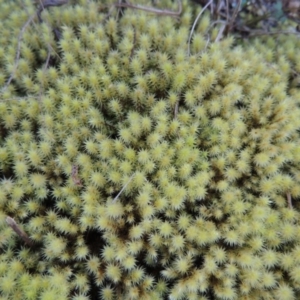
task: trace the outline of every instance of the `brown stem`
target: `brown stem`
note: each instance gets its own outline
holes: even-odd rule
[[[28,236],[18,225],[13,218],[12,218],[8,216],[6,219],[6,222],[19,236],[20,237],[22,238],[24,242],[30,246],[34,245],[32,241]]]
[[[199,19],[204,12],[207,8],[208,6],[212,4],[212,0],[210,0],[202,9],[197,16],[194,22],[189,36],[188,43],[188,55],[190,55],[190,47],[191,41],[193,34],[194,30]]]
[[[137,4],[137,5],[126,2],[127,3],[115,3],[114,6],[116,7],[120,7],[137,9],[155,13],[156,14],[161,15],[176,16],[176,17],[180,15],[182,11],[182,4],[180,0],[178,0],[178,11],[174,11],[162,9],[157,9],[152,7],[148,7],[140,5]]]
[[[288,208],[293,209],[292,201],[291,194],[292,193],[287,193],[287,196]]]

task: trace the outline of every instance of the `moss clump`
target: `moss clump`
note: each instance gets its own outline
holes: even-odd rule
[[[187,55],[189,30],[198,9],[183,2],[183,12],[179,21],[135,10],[124,9],[121,16],[110,14],[102,2],[82,2],[42,12],[44,23],[27,27],[23,36],[19,62],[11,84],[2,90],[0,106],[0,165],[1,169],[0,210],[1,217],[0,294],[3,299],[268,299],[297,299],[299,292],[300,247],[299,206],[297,200],[300,194],[298,127],[300,122],[296,88],[289,90],[291,63],[281,54],[271,56],[265,48],[233,46],[233,39],[229,38],[206,46],[205,33],[208,26],[206,18],[196,29],[191,46],[191,54]],[[3,86],[11,74],[17,45],[17,32],[26,20],[26,13],[16,10],[15,4],[1,2],[0,10],[4,33],[1,37],[0,62]],[[27,246],[5,223],[6,215],[13,217],[34,242],[34,247]],[[176,4],[166,1],[162,5],[176,10]],[[56,41],[53,27],[61,33]],[[288,207],[287,196],[291,198],[293,207]]]

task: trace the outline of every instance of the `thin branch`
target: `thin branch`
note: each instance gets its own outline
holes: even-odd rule
[[[210,42],[210,37],[208,37],[206,43],[204,50],[205,51],[206,51],[208,46]],[[202,49],[199,53],[203,52],[203,51]]]
[[[177,17],[181,14],[182,10],[182,4],[180,0],[178,0],[178,11],[174,11],[162,9],[157,9],[152,7],[148,7],[140,5],[137,4],[137,5],[129,3],[115,3],[114,6],[117,7],[129,8],[142,10],[145,11],[154,13],[160,15],[173,16]]]
[[[135,174],[133,174],[129,179],[128,181],[123,187],[117,195],[113,200],[112,203],[115,203],[118,199],[121,194],[125,189],[131,181],[133,178]]]
[[[41,14],[43,10],[49,7],[54,6],[61,6],[67,3],[69,1],[67,0],[39,0],[40,4],[36,12],[40,23],[44,22],[43,21],[41,17]]]
[[[137,30],[133,29],[134,34],[133,39],[133,44],[130,55],[130,61],[132,59],[134,52],[136,41],[136,31]]]
[[[291,193],[287,193],[287,197],[288,207],[289,209],[293,209],[293,208],[292,202]]]
[[[46,60],[45,64],[43,68],[43,71],[46,71],[47,67],[48,68],[51,55],[51,51],[50,47],[53,48],[51,46],[49,47],[48,45],[48,51]]]
[[[21,44],[25,30],[35,18],[35,14],[31,14],[33,15],[29,16],[26,22],[22,27],[18,37],[17,50],[16,54],[14,67],[12,72],[6,83],[2,89],[1,90],[2,93],[5,92],[8,87],[14,78],[15,76],[16,71],[18,67],[20,58],[21,50]],[[40,5],[36,12],[41,23],[41,17],[40,15],[42,11],[46,8],[50,6],[59,6],[67,3],[69,1],[67,0],[44,0],[42,1],[40,0]],[[50,58],[50,50],[51,48],[58,57],[58,54],[54,51],[53,47],[49,44],[48,47],[48,54],[46,62],[45,69],[47,68]]]
[[[192,27],[188,41],[188,55],[190,55],[190,47],[191,39],[197,23],[199,19],[204,12],[207,8],[212,2],[212,0],[210,0],[202,9],[199,13],[194,22]]]
[[[26,22],[22,27],[18,37],[17,51],[15,61],[14,67],[12,72],[9,78],[3,88],[1,92],[5,92],[5,91],[13,79],[14,79],[15,73],[17,69],[19,64],[21,48],[21,44],[24,32],[25,32],[25,30],[33,20],[35,16],[35,14],[34,14],[30,16]]]
[[[120,8],[118,8],[117,17],[118,20],[119,16],[119,15],[123,15],[123,10]],[[118,4],[121,4],[123,0],[118,0]]]
[[[72,165],[71,176],[73,183],[77,186],[82,187],[82,184],[80,178],[78,176],[78,166],[76,165]]]
[[[12,218],[8,216],[6,219],[6,223],[16,232],[18,236],[22,238],[24,242],[30,246],[34,245],[33,244],[33,242],[28,236],[18,225],[13,218]]]
[[[289,34],[293,34],[299,36],[300,36],[300,33],[298,32],[287,31],[281,30],[283,31],[266,32],[262,31],[252,32],[250,32],[248,36],[251,37],[255,36],[268,35],[272,35]]]
[[[218,0],[216,10],[216,14],[218,15],[222,7],[223,1],[222,0]]]
[[[229,0],[226,0],[226,20],[228,23],[229,19]]]
[[[205,34],[209,32],[214,25],[218,24],[222,24],[226,26],[227,24],[227,22],[222,20],[215,20],[217,21],[213,21],[209,26],[205,33]]]
[[[226,27],[226,21],[225,24],[222,25],[215,40],[215,42],[218,42],[221,38],[224,31]]]
[[[178,114],[179,108],[179,100],[178,100],[175,105],[174,112],[174,119],[176,119]]]
[[[43,67],[42,72],[45,73],[49,65],[51,54],[51,46],[49,43],[48,47],[48,51],[46,61],[44,66]],[[44,82],[42,82],[41,85],[41,87],[39,91],[39,100],[41,101],[42,96],[44,89]]]
[[[238,0],[238,4],[236,6],[232,16],[231,17],[229,24],[229,29],[230,31],[238,14],[241,6],[241,0]]]

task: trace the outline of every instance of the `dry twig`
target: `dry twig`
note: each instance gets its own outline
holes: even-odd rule
[[[207,31],[205,32],[208,33],[214,25],[218,24],[222,24],[222,26],[221,26],[217,36],[215,40],[215,42],[216,42],[220,40],[225,29],[227,25],[227,22],[226,21],[219,20],[212,22],[209,27]],[[205,48],[206,50],[209,40],[208,41]]]
[[[176,119],[178,114],[179,108],[179,100],[178,100],[175,105],[174,112],[174,119]]]
[[[178,11],[174,11],[163,9],[157,9],[152,7],[148,7],[140,5],[137,4],[137,5],[126,2],[127,3],[115,3],[114,5],[115,7],[126,8],[138,9],[141,10],[154,13],[158,15],[172,16],[176,17],[180,16],[180,15],[182,11],[182,5],[181,0],[178,0]]]
[[[47,8],[53,6],[61,6],[67,3],[69,1],[67,0],[39,0],[40,5],[39,6],[37,10],[37,15],[40,23],[42,23],[43,19],[42,21],[41,15],[42,11]]]
[[[125,189],[131,181],[133,178],[135,174],[133,174],[129,179],[128,181],[123,187],[117,195],[113,200],[112,203],[115,203],[118,199],[121,194]]]
[[[136,31],[137,30],[133,29],[134,33],[133,40],[133,44],[130,55],[130,61],[132,59],[134,52],[136,41]]]
[[[16,54],[14,66],[10,76],[1,90],[2,93],[5,92],[8,87],[14,78],[15,76],[16,71],[18,67],[21,53],[21,44],[25,30],[33,21],[36,14],[32,14],[34,15],[29,16],[27,20],[23,26],[22,27],[18,37],[17,49]],[[40,22],[42,22],[42,20],[40,15],[43,10],[48,7],[53,6],[60,6],[65,4],[69,1],[67,0],[39,0],[40,4],[36,12]],[[48,66],[50,59],[51,53],[50,49],[51,50],[58,56],[58,55],[54,50],[53,48],[49,43],[48,48],[48,53],[44,69],[45,70]],[[25,8],[26,10],[26,5]]]
[[[288,208],[293,209],[292,201],[291,194],[292,193],[287,193],[287,196]]]
[[[19,237],[21,237],[24,242],[30,246],[34,245],[33,244],[33,242],[28,236],[18,225],[13,218],[12,218],[8,216],[6,219],[6,223],[16,232]]]
[[[24,32],[25,32],[25,30],[33,20],[35,16],[35,14],[34,14],[30,16],[26,22],[22,27],[18,37],[17,49],[15,61],[14,67],[12,72],[6,83],[3,88],[1,92],[5,92],[5,91],[11,82],[14,78],[15,74],[19,64],[21,48],[21,44]]]
[[[188,55],[190,55],[190,47],[191,39],[197,23],[199,19],[204,12],[207,8],[210,4],[211,6],[212,0],[210,0],[202,9],[196,18],[193,24],[190,34],[188,41]]]
[[[82,186],[82,184],[80,178],[78,176],[78,166],[76,165],[72,165],[71,177],[74,184],[80,187]]]
[[[235,21],[239,12],[241,5],[241,0],[238,0],[238,4],[236,6],[232,15],[230,19],[229,26],[229,31],[231,31],[233,27]],[[228,4],[228,1],[227,2]]]
[[[248,37],[260,36],[265,35],[275,35],[288,34],[300,36],[300,33],[296,31],[283,30],[275,31],[269,31],[271,32],[265,31],[259,31],[261,30],[256,31],[252,30],[251,32],[249,29],[249,33]]]

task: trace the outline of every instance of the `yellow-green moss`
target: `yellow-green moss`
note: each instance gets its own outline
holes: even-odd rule
[[[188,39],[191,25],[200,8],[183,0],[183,14],[177,19],[134,9],[110,10],[111,2],[75,1],[60,7],[53,7],[42,12],[43,23],[28,24],[21,37],[20,58],[15,64],[20,29],[34,9],[30,1],[25,1],[26,11],[16,3],[0,0],[0,88],[0,296],[4,299],[75,299],[228,299],[299,299],[300,265],[300,244],[299,207],[300,187],[298,130],[300,126],[299,93],[296,81],[298,51],[289,49],[299,41],[286,38],[277,47],[271,39],[264,44],[256,42],[246,47],[234,46],[234,39],[229,37],[216,43],[206,44],[209,19],[205,14],[196,28],[188,56]],[[5,222],[6,215],[14,218],[19,225],[33,240],[34,246],[28,247]],[[177,10],[177,3],[166,0],[158,4],[160,9]],[[149,1],[139,1],[144,5],[153,6]],[[288,196],[292,199],[292,208],[288,206]],[[61,33],[55,37],[53,29]],[[6,84],[12,74],[10,85]]]

